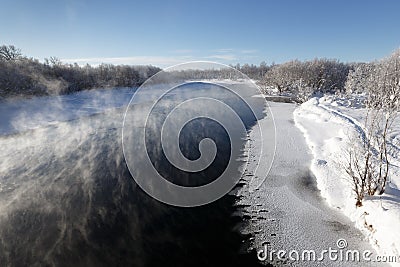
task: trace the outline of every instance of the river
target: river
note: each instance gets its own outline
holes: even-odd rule
[[[0,262],[2,266],[256,266],[260,264],[254,251],[247,251],[248,236],[239,232],[248,222],[242,216],[236,203],[240,198],[234,194],[228,194],[214,202],[198,207],[187,208],[171,206],[157,201],[144,192],[133,180],[124,158],[121,141],[123,115],[134,89],[123,89],[86,91],[59,97],[46,97],[5,101],[0,105],[1,127],[0,148]],[[190,131],[199,130],[199,125],[193,124],[184,137],[190,140]],[[223,156],[214,165],[215,170],[226,160]],[[246,121],[248,130],[256,122],[254,118]],[[222,135],[217,131],[209,131],[217,137]],[[227,140],[220,138],[220,145]]]

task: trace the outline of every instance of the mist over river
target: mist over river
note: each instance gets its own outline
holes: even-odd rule
[[[124,158],[121,141],[122,123],[126,107],[135,89],[120,89],[87,91],[60,97],[46,97],[2,102],[0,106],[1,127],[0,146],[0,262],[2,266],[251,266],[259,265],[255,253],[246,253],[246,237],[238,233],[245,222],[235,206],[238,197],[233,194],[228,194],[216,201],[199,207],[187,208],[176,207],[159,202],[148,195],[133,180]],[[198,132],[202,129],[207,129],[205,135],[217,141],[217,147],[229,147],[229,139],[217,124],[206,120],[186,125],[180,141],[185,154],[190,158],[197,158],[199,137],[192,138],[191,132]],[[197,174],[195,185],[207,182],[226,164],[226,157],[220,155],[213,163],[213,170],[205,175]],[[165,171],[165,160],[153,153],[154,164]],[[254,124],[257,118],[244,116],[247,130]],[[202,89],[202,84],[195,84],[196,88],[210,95],[215,88],[209,87]],[[176,183],[191,181],[186,175],[178,174],[168,178],[184,177]],[[146,105],[144,100],[135,105]],[[230,103],[235,107],[235,100],[230,99]],[[260,101],[260,111],[264,108]],[[244,146],[246,136],[242,136]],[[237,111],[244,110],[239,106]],[[238,166],[245,161],[239,161]]]

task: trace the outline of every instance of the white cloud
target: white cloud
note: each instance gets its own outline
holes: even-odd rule
[[[88,64],[95,66],[99,65],[103,63],[107,64],[122,65],[152,65],[160,67],[166,67],[174,65],[181,63],[192,61],[205,60],[217,60],[222,62],[237,60],[237,57],[233,54],[214,54],[216,55],[202,56],[204,57],[184,56],[144,56],[122,57],[107,57],[87,58],[61,59],[62,62],[71,64],[76,63],[79,65],[83,65]]]
[[[65,59],[60,60],[66,63],[76,63],[80,65],[90,64],[91,65],[99,65],[103,63],[109,64],[120,65],[153,65],[157,66],[164,67],[181,63],[194,60],[192,57],[188,56],[173,57],[157,56],[136,56],[132,57],[116,57],[104,58],[100,57],[96,58],[87,58]]]
[[[246,54],[253,54],[258,52],[258,50],[252,49],[248,50],[241,50],[241,53]]]
[[[175,50],[171,51],[172,53],[181,54],[190,54],[194,52],[194,50],[188,49],[177,49],[179,50]]]
[[[217,49],[212,51],[219,53],[230,53],[234,51],[234,49],[230,48],[224,48],[220,49]]]
[[[218,54],[220,55],[215,55],[207,56],[206,58],[212,59],[216,59],[230,61],[235,60],[238,58],[233,54]]]

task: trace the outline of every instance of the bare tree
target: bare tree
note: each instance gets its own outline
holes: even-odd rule
[[[366,113],[366,118],[364,124],[364,134],[362,134],[356,139],[361,140],[361,146],[358,147],[352,146],[348,148],[348,161],[345,170],[351,178],[353,186],[353,190],[356,194],[356,206],[361,206],[365,194],[372,195],[384,193],[388,180],[390,168],[389,155],[389,150],[391,145],[388,139],[393,124],[398,115],[400,107],[400,50],[397,50],[395,53],[381,61],[372,63],[368,66],[365,65],[351,73],[346,84],[346,91],[352,92],[362,90],[367,93],[367,97],[365,101]],[[358,86],[355,91],[350,86]],[[351,140],[353,144],[358,143],[357,140]]]
[[[10,61],[14,61],[21,58],[22,54],[20,49],[17,48],[13,45],[4,45],[0,46],[0,60]]]
[[[49,58],[45,58],[44,61],[45,65],[56,66],[61,66],[62,64],[61,60],[59,58],[52,56]]]

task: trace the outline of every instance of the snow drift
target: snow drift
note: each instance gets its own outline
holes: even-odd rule
[[[340,210],[354,222],[357,228],[361,230],[380,254],[399,257],[400,253],[400,205],[400,150],[397,144],[400,134],[400,118],[395,121],[390,138],[391,145],[395,148],[391,154],[391,172],[385,193],[379,196],[368,196],[364,199],[362,207],[356,208],[355,203],[355,196],[350,178],[345,171],[346,153],[350,144],[354,146],[355,136],[362,134],[365,130],[362,123],[366,113],[359,98],[342,98],[335,96],[327,96],[319,98],[314,98],[298,107],[294,112],[295,125],[302,131],[311,150],[313,155],[311,170],[317,178],[317,183],[322,195],[331,207]]]

